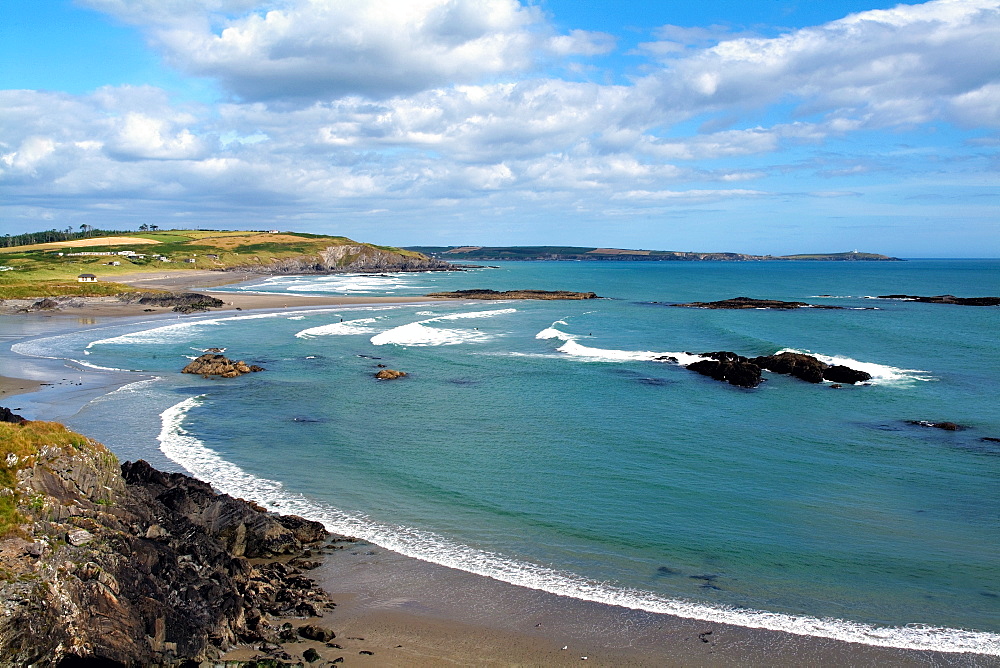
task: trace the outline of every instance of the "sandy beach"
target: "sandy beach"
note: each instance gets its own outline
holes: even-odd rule
[[[986,656],[891,649],[687,619],[562,597],[415,560],[373,545],[360,543],[330,553],[316,570],[310,572],[338,603],[337,609],[319,620],[288,619],[294,625],[316,622],[337,632],[331,646],[311,641],[286,644],[283,649],[298,661],[306,649],[313,648],[328,662],[342,657],[344,665],[413,666],[542,666],[578,664],[616,666],[798,666],[802,665],[857,666],[1000,666],[1000,659]],[[224,293],[216,293],[228,303],[220,310],[282,309],[355,304],[421,302],[429,298],[313,297]],[[247,279],[247,275],[212,272],[162,273],[115,278],[141,289],[192,290],[211,293],[210,288]],[[118,318],[169,314],[167,307],[148,314],[142,307],[96,298],[81,306],[29,317],[62,321],[61,330],[69,328],[67,316],[77,317],[78,326],[100,324]],[[42,388],[42,381],[1,377],[0,400]],[[226,658],[247,659],[264,654],[256,647],[238,647]],[[8,355],[3,370],[16,377],[17,360]],[[4,315],[5,324],[20,316]],[[5,347],[13,337],[4,336]]]

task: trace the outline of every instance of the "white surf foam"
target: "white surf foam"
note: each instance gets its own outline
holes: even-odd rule
[[[373,332],[373,328],[366,326],[377,322],[377,318],[362,318],[359,319],[323,325],[303,330],[295,334],[295,338],[313,338],[319,336],[331,336],[346,335],[369,334]]]
[[[399,326],[373,336],[370,340],[373,345],[423,346],[455,345],[466,343],[481,343],[492,339],[495,335],[474,329],[441,328],[426,326],[433,323],[469,319],[489,318],[516,313],[516,309],[508,308],[458,313],[435,317]]]
[[[220,456],[183,428],[184,418],[190,410],[199,405],[202,396],[184,400],[161,413],[160,449],[166,456],[220,491],[238,497],[247,498],[285,513],[293,513],[324,524],[329,531],[362,539],[404,555],[516,585],[573,598],[716,623],[723,623],[884,647],[958,653],[963,652],[1000,656],[1000,634],[920,625],[881,627],[845,620],[792,615],[750,609],[716,606],[660,596],[646,591],[615,587],[606,583],[593,581],[572,573],[510,558],[456,543],[431,532],[409,527],[379,523],[359,513],[348,513],[290,491],[280,482],[256,477]]]
[[[588,346],[579,343],[580,337],[558,329],[554,326],[558,324],[566,325],[565,321],[556,321],[553,325],[536,334],[536,339],[558,339],[564,342],[557,350],[568,355],[585,361],[608,362],[641,361],[663,361],[658,358],[669,357],[674,358],[677,364],[684,366],[703,359],[701,356],[680,352],[635,351],[627,350],[605,349]]]
[[[848,357],[825,355],[806,350],[801,350],[789,348],[785,348],[774,354],[786,352],[806,354],[814,357],[827,364],[845,366],[871,374],[872,378],[868,383],[874,385],[902,385],[911,384],[916,381],[933,381],[937,379],[932,376],[928,375],[928,371],[913,369],[906,369],[875,363],[859,361]]]
[[[82,360],[74,359],[70,359],[68,360],[85,367],[97,370],[106,371],[119,371],[126,372],[131,370],[125,369],[111,367],[107,367],[98,365],[88,362]]]

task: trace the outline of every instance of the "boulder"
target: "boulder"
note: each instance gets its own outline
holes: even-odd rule
[[[823,372],[823,379],[838,383],[844,383],[851,384],[868,381],[872,378],[871,374],[842,365],[830,365]]]
[[[824,379],[824,371],[829,366],[812,356],[799,353],[784,352],[779,354],[754,358],[750,361],[762,368],[778,373],[787,374],[812,383],[821,383]]]
[[[747,358],[728,351],[705,353],[701,356],[708,359],[690,364],[687,368],[717,380],[724,381],[736,386],[750,388],[757,387],[761,382],[761,368]]]
[[[205,353],[194,360],[182,369],[182,373],[196,374],[206,376],[215,375],[228,378],[254,372],[264,371],[265,369],[257,365],[249,365],[242,361],[233,361],[218,353]]]
[[[385,368],[380,370],[375,374],[375,378],[382,380],[389,379],[396,379],[404,377],[408,375],[406,372]]]

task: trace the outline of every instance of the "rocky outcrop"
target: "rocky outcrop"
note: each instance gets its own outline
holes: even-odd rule
[[[825,380],[838,384],[853,384],[870,380],[872,376],[866,372],[841,365],[829,365],[812,356],[799,353],[785,352],[776,355],[748,358],[729,351],[719,351],[699,354],[702,360],[688,364],[687,368],[703,375],[741,387],[750,388],[757,387],[763,380],[761,373],[763,369],[778,373],[790,375],[812,383],[819,383]],[[669,356],[654,358],[660,362],[677,363],[677,358]]]
[[[119,300],[127,303],[153,307],[173,307],[173,311],[183,313],[202,311],[220,307],[225,304],[222,300],[203,294],[191,292],[179,293],[138,292],[134,293],[123,293],[117,296]]]
[[[316,255],[277,259],[264,263],[251,263],[228,267],[224,270],[268,274],[309,274],[354,273],[407,272],[422,271],[446,271],[459,270],[456,266],[442,260],[433,259],[416,253],[405,254],[364,244],[346,244],[328,247]]]
[[[4,407],[0,407],[0,422],[19,424],[25,422],[25,419],[21,416],[14,413],[8,408]]]
[[[879,299],[896,299],[936,304],[945,304],[975,306],[996,306],[1000,305],[1000,297],[973,297],[967,298],[957,297],[953,295],[921,296],[898,294],[886,295],[878,296]]]
[[[223,650],[239,642],[274,642],[278,631],[268,623],[268,614],[322,615],[324,607],[332,605],[314,583],[280,561],[267,560],[278,555],[295,555],[325,539],[323,526],[300,518],[269,513],[257,505],[214,492],[208,485],[184,475],[161,473],[142,461],[121,466],[99,443],[72,434],[67,445],[44,445],[18,463],[15,486],[7,490],[23,520],[19,528],[0,539],[0,561],[5,577],[0,580],[0,666],[118,665],[123,666],[175,665],[218,658]],[[28,423],[6,429],[30,430],[49,423]]]
[[[234,361],[218,353],[205,353],[191,362],[182,369],[182,373],[195,374],[206,376],[220,376],[226,378],[236,377],[244,374],[267,370],[257,365],[249,365],[242,361]]]
[[[447,292],[431,293],[425,296],[432,297],[455,299],[490,300],[528,299],[539,300],[571,300],[594,299],[600,298],[593,292],[550,291],[540,290],[521,290],[497,291],[490,289],[472,289]]]
[[[383,368],[375,374],[375,379],[386,380],[390,380],[405,377],[409,374],[405,372],[386,368]]]
[[[750,388],[757,387],[761,382],[761,368],[746,358],[730,352],[724,351],[704,354],[708,359],[690,364],[687,368],[717,380],[724,381],[736,386]]]
[[[673,306],[693,308],[716,309],[765,309],[788,310],[802,308],[810,308],[839,310],[844,308],[838,306],[818,305],[801,302],[792,302],[744,297],[738,297],[724,300],[709,302],[698,302],[671,304]]]

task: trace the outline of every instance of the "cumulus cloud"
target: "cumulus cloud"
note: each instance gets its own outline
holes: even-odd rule
[[[667,68],[639,84],[663,104],[705,110],[752,109],[789,101],[799,104],[801,113],[825,112],[863,120],[867,127],[909,126],[940,118],[961,117],[961,104],[957,100],[997,81],[1000,58],[1000,4],[995,0],[938,0],[918,5],[899,5],[893,9],[862,12],[821,26],[802,29],[774,38],[732,38],[692,55],[671,61]]]

